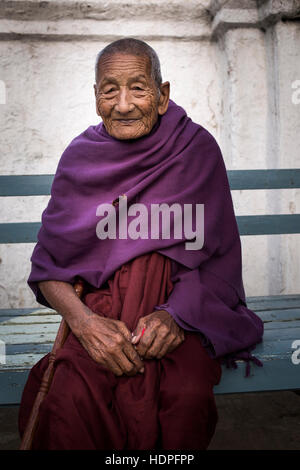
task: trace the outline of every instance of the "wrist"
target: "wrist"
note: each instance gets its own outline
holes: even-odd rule
[[[82,307],[79,311],[75,312],[74,312],[65,319],[68,323],[70,328],[74,334],[77,338],[81,337],[84,332],[87,328],[89,328],[91,321],[96,317],[100,317],[96,314],[91,310],[90,310],[84,303]]]

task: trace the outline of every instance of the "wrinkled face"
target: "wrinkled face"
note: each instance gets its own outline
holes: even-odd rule
[[[146,57],[131,55],[122,53],[115,53],[115,54],[101,58],[98,70],[98,83],[94,85],[96,100],[96,107],[97,113],[102,119],[108,133],[115,138],[120,140],[131,139],[136,139],[149,133],[155,124],[159,115],[165,113],[168,107],[169,93],[169,83],[166,82],[160,86],[161,93],[159,98],[157,85],[151,76],[151,68],[149,59]]]

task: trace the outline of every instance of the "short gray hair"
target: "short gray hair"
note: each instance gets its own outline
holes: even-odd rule
[[[151,75],[154,80],[159,90],[162,80],[160,62],[157,54],[153,48],[143,41],[133,38],[128,37],[113,42],[108,45],[98,53],[96,57],[95,70],[95,76],[96,84],[98,81],[98,72],[100,59],[105,56],[112,55],[116,53],[124,53],[133,55],[146,57],[149,59],[151,66]]]

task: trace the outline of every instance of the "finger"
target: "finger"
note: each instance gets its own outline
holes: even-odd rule
[[[165,324],[160,324],[160,325],[156,327],[156,335],[154,340],[151,345],[150,344],[146,352],[144,356],[148,358],[152,357],[156,357],[157,355],[164,346],[164,345],[169,346],[169,345],[173,340],[175,335],[173,334]]]
[[[131,376],[136,375],[140,368],[138,368],[134,362],[130,361],[124,353],[122,353],[117,357],[118,364],[121,369],[127,376]],[[141,364],[142,368],[144,367],[142,361]]]
[[[133,336],[132,340],[132,344],[137,344],[143,336],[145,332],[146,328],[147,327],[143,327],[139,334],[135,336]]]
[[[160,350],[156,355],[157,360],[158,359],[161,359],[163,357],[169,352],[172,350],[172,346],[174,345],[175,341],[175,339],[169,343],[170,344],[165,343]]]
[[[148,349],[145,355],[146,358],[153,358],[158,356],[162,349],[166,349],[167,350],[174,339],[171,335],[166,336],[168,337],[163,337],[158,335],[155,339],[151,346]]]
[[[113,359],[111,355],[108,354],[101,350],[101,347],[96,347],[95,344],[85,343],[83,343],[83,345],[87,351],[88,353],[97,363],[113,373],[118,376],[124,375],[121,369],[118,365]]]
[[[138,371],[143,372],[144,366],[143,362],[134,347],[129,343],[125,345],[123,350],[129,361],[134,364],[135,367]]]
[[[109,359],[102,359],[101,364],[102,365],[113,373],[117,376],[122,376],[123,374],[123,372],[119,365],[111,358],[107,358]]]
[[[184,338],[180,337],[177,337],[174,342],[174,343],[171,344],[169,348],[168,353],[173,351],[175,349],[181,344],[182,344],[185,338],[183,337]]]
[[[139,341],[136,347],[137,352],[140,356],[144,357],[148,350],[150,348],[156,337],[156,331],[153,329],[147,327],[143,335]]]
[[[129,342],[125,339],[122,333],[118,329],[118,331],[114,333],[105,346],[102,353],[104,361],[108,364],[110,369],[114,371],[117,375],[121,375],[124,373],[128,374],[135,366],[128,361],[127,357],[123,354],[123,349],[126,344],[131,346]]]
[[[177,348],[182,342],[181,338],[175,337],[171,343],[167,344],[164,345],[157,355],[156,354],[157,359],[160,359],[166,355],[166,354],[171,352]]]
[[[122,321],[117,321],[117,327],[119,330],[123,335],[126,339],[127,341],[131,342],[132,338],[131,334],[129,330],[125,324],[126,323],[120,322]]]
[[[185,333],[183,329],[180,329],[179,334],[180,339],[183,341],[185,338]]]
[[[144,318],[141,318],[138,322],[137,326],[134,331],[133,334],[132,340],[132,344],[137,344],[143,335],[145,331],[146,326]]]
[[[128,341],[127,341],[120,343],[120,348],[121,346],[122,351],[130,362],[134,365],[135,371],[143,372],[144,370],[144,365],[134,347],[132,346],[131,341],[132,337],[130,332],[127,327],[123,322],[118,322],[118,326],[119,330]]]

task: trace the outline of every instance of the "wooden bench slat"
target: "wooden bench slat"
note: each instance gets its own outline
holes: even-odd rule
[[[28,324],[56,323],[60,322],[62,318],[59,314],[44,314],[42,315],[14,315],[6,316],[0,315],[0,335],[1,333],[1,325],[6,325],[13,324],[17,325]],[[270,322],[274,323],[276,321],[281,322],[295,320],[300,320],[300,306],[299,308],[283,309],[279,310],[259,311],[256,312],[264,322]]]
[[[26,353],[28,354],[24,354],[8,355],[6,357],[6,364],[1,364],[1,370],[3,371],[11,369],[26,369],[31,368],[46,354],[40,353],[39,354],[33,353]]]
[[[19,334],[13,334],[13,333],[5,335],[1,335],[0,339],[6,343],[7,344],[20,344],[20,341],[25,344],[26,343],[49,343],[54,342],[57,332],[59,325],[57,325],[57,328],[52,331],[43,332],[39,333],[39,332],[28,334],[22,336],[19,332]]]
[[[222,378],[220,384],[214,387],[214,394],[225,394],[269,391],[290,390],[296,390],[300,388],[299,381],[299,372],[297,368],[300,366],[295,365],[289,360],[285,358],[281,359],[277,357],[274,360],[266,361],[263,367],[251,366],[251,373],[250,377],[245,377],[245,366],[239,367],[235,370],[223,368]]]
[[[60,314],[54,315],[37,315],[17,316],[13,316],[1,317],[0,322],[0,336],[1,334],[1,330],[2,326],[13,325],[29,325],[27,324],[33,325],[37,324],[37,325],[46,323],[58,323],[60,322],[62,318]]]
[[[300,325],[300,321],[299,319],[297,320],[292,320],[276,321],[272,321],[264,323],[265,330],[280,330],[284,328],[285,330],[292,329],[296,329],[293,331],[296,331],[297,327],[299,330]],[[299,338],[300,340],[300,335]]]
[[[16,335],[24,335],[24,338],[28,334],[39,332],[44,334],[49,332],[50,333],[56,330],[58,326],[58,322],[54,323],[46,323],[34,324],[36,323],[30,324],[11,324],[13,325],[7,324],[0,324],[0,335],[2,339],[11,334]]]
[[[265,189],[279,189],[300,188],[300,169],[272,169],[270,170],[228,170],[227,172],[231,190],[242,190]]]
[[[53,345],[52,341],[48,343],[31,343],[11,344],[7,344],[6,347],[6,355],[23,354],[27,354],[34,353],[41,354],[43,353],[44,355],[51,351]]]
[[[239,229],[240,236],[259,235],[282,234],[291,234],[300,233],[300,214],[283,214],[281,215],[268,215],[246,216],[238,216],[236,217]],[[41,222],[24,222],[20,223],[4,223],[0,224],[0,244],[11,243],[36,243],[39,230],[41,226]]]
[[[0,405],[8,405],[19,404],[21,399],[22,394],[27,378],[28,378],[29,370],[13,370],[5,371],[0,369],[0,381],[1,385],[0,390]]]
[[[286,327],[286,324],[284,328],[283,328],[281,323],[281,327],[276,329],[271,327],[270,323],[264,324],[265,328],[264,330],[264,334],[265,342],[278,339],[280,335],[280,340],[277,341],[281,341],[285,339],[290,339],[291,343],[296,339],[300,339],[300,321],[292,323],[296,323],[295,324],[293,328]]]
[[[278,309],[282,309],[299,308],[300,306],[300,295],[269,295],[271,296],[251,297],[247,297],[247,303],[249,308],[257,312],[262,311],[270,311]]]
[[[41,226],[41,222],[25,222],[21,223],[4,223],[0,224],[0,244],[11,243],[37,243],[37,235],[39,230]]]
[[[227,173],[231,190],[274,189],[279,189],[300,188],[300,169],[296,169],[272,169],[268,170],[264,169],[252,170],[228,170]],[[49,195],[51,190],[51,186],[54,178],[54,174],[45,174],[43,175],[0,175],[0,196],[24,196]]]
[[[12,316],[0,316],[0,336],[2,326],[17,325],[38,325],[52,323],[59,324],[62,318],[60,314],[53,314],[49,315],[34,315]],[[289,323],[288,327],[292,327],[291,325],[293,320],[300,320],[300,308],[294,309],[280,310],[272,310],[264,312],[256,312],[264,322],[272,324],[273,329],[275,327],[274,325],[278,323],[280,326],[283,321]]]
[[[5,317],[9,316],[12,317],[17,316],[38,315],[45,315],[56,314],[55,310],[44,307],[40,307],[38,308],[24,308],[10,309],[8,308],[0,309],[0,320],[1,322],[1,317]]]
[[[50,195],[51,186],[55,175],[49,174],[44,175],[0,175],[0,196],[25,196],[46,195]]]
[[[265,323],[272,323],[277,321],[280,322],[289,322],[293,320],[300,320],[300,307],[298,308],[286,309],[280,310],[258,311],[256,313],[263,321]]]
[[[266,330],[266,334],[262,342],[258,344],[252,352],[253,355],[263,361],[265,361],[277,357],[284,358],[291,361],[291,357],[293,352],[292,345],[293,342],[296,337],[290,338],[288,333],[287,337],[279,337],[274,330]]]
[[[279,215],[238,216],[236,217],[238,225],[240,236],[248,235],[260,235],[283,234],[291,234],[300,233],[300,214],[283,214]]]
[[[268,311],[282,310],[295,309],[300,308],[300,295],[296,294],[291,294],[289,295],[281,295],[259,296],[253,296],[247,297],[247,305],[253,310],[257,312],[263,311],[263,315],[268,315]],[[3,315],[5,317],[10,316],[17,316],[38,315],[48,315],[57,314],[55,310],[45,307],[37,307],[35,308],[22,308],[10,309],[8,308],[0,309],[0,322]]]
[[[253,352],[254,356],[261,360],[266,361],[277,357],[281,358],[285,358],[290,361],[294,349],[292,349],[292,342],[289,337],[278,341],[278,336],[271,338],[266,338],[262,343],[258,344]],[[50,353],[53,343],[50,342],[42,344],[38,343],[18,344],[7,345],[7,357],[11,358],[14,356],[18,356],[34,354],[45,356],[49,351]],[[241,361],[237,361],[242,365],[245,364]],[[3,366],[1,363],[0,370]]]

